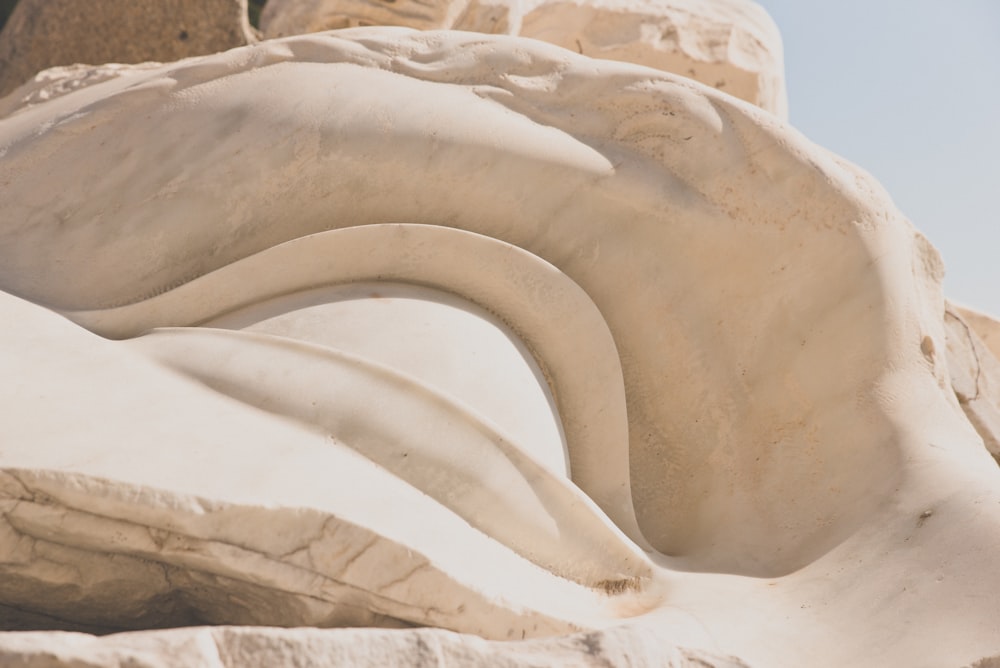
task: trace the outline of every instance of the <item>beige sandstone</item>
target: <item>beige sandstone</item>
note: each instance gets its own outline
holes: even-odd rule
[[[991,568],[1000,540],[1000,472],[982,443],[993,427],[995,362],[973,323],[942,300],[940,259],[867,174],[814,145],[770,113],[684,78],[516,37],[374,28],[294,37],[164,66],[70,71],[20,89],[0,122],[0,338],[0,402],[9,407],[0,457],[0,618],[6,628],[102,632],[172,625],[380,626],[366,631],[203,628],[108,636],[0,634],[0,659],[35,665],[145,661],[233,665],[298,658],[386,665],[480,661],[500,665],[729,665],[796,666],[970,665],[999,652],[1000,581]]]
[[[6,95],[46,68],[84,63],[96,65],[107,63],[139,63],[145,61],[170,61],[189,56],[208,54],[255,42],[256,38],[247,18],[247,0],[89,0],[20,0],[0,33],[0,97]]]

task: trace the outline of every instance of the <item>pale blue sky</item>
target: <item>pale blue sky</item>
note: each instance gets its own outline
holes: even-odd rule
[[[770,13],[783,34],[791,123],[816,142],[874,173],[900,208],[942,253],[947,269],[945,292],[950,299],[1000,316],[1000,212],[997,205],[1000,183],[1000,0],[756,0]]]

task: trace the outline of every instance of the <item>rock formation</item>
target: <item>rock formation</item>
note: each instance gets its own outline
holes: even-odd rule
[[[292,37],[160,66],[62,70],[42,77],[0,103],[0,402],[8,407],[0,456],[0,623],[0,660],[28,665],[94,665],[146,656],[153,665],[273,665],[291,656],[372,666],[478,661],[502,665],[965,665],[999,653],[1000,580],[990,573],[1000,535],[1000,472],[989,453],[997,362],[975,331],[990,328],[943,301],[940,258],[869,175],[813,144],[771,113],[690,79],[514,36],[365,27]],[[226,625],[378,627],[364,630],[236,628]],[[208,624],[218,629],[143,630]],[[81,634],[139,630],[98,639]]]

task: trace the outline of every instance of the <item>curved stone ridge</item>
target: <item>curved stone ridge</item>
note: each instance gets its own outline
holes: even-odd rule
[[[135,336],[155,327],[218,326],[241,319],[239,312],[267,302],[271,298],[322,286],[364,281],[403,281],[451,292],[483,307],[510,325],[535,357],[552,389],[568,444],[573,480],[634,540],[643,544],[632,506],[628,472],[627,420],[621,367],[614,341],[601,314],[580,287],[548,263],[516,247],[477,234],[436,226],[395,224],[357,227],[315,234],[283,243],[148,299],[115,309],[66,313],[71,319],[99,334],[120,338]],[[238,312],[220,322],[218,315]]]

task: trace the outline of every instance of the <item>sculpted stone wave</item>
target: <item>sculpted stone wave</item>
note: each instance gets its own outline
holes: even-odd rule
[[[492,639],[556,638],[577,631],[625,627],[668,649],[677,643],[766,665],[908,665],[970,662],[1000,649],[986,629],[1000,607],[988,555],[998,539],[1000,474],[951,390],[938,257],[867,174],[818,148],[766,111],[688,80],[631,64],[599,61],[532,40],[467,33],[361,29],[288,38],[156,68],[136,68],[14,112],[0,121],[0,287],[3,291],[3,395],[11,444],[0,448],[0,598],[10,627],[108,630],[197,623],[297,625],[433,626]]]

